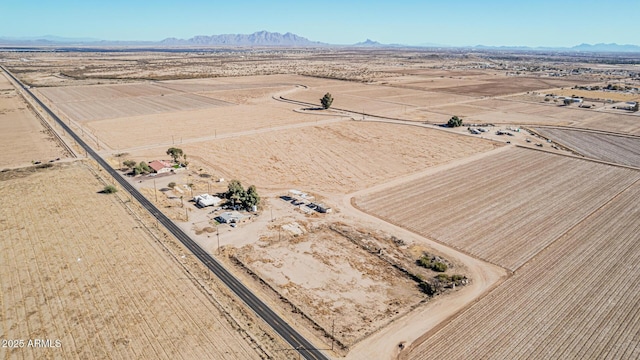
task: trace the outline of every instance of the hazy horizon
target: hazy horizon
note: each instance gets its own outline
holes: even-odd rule
[[[640,1],[615,1],[603,6],[602,2],[588,0],[575,5],[544,0],[533,3],[520,4],[501,0],[487,1],[481,4],[467,0],[457,1],[455,7],[441,2],[398,1],[391,4],[354,1],[347,3],[330,0],[321,3],[282,1],[265,3],[250,1],[218,4],[197,0],[187,0],[178,4],[164,0],[139,3],[117,0],[107,3],[78,2],[66,0],[55,2],[36,0],[29,2],[9,0],[2,6],[6,16],[0,24],[0,38],[25,38],[49,35],[66,38],[89,38],[111,41],[158,41],[171,37],[186,39],[199,35],[248,34],[263,30],[282,33],[290,32],[310,40],[333,44],[352,44],[369,39],[382,43],[411,45],[438,44],[453,46],[473,46],[477,45],[498,46],[571,47],[580,44],[612,43],[638,45],[636,24],[625,15],[640,12]]]

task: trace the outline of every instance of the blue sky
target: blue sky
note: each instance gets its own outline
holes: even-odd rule
[[[637,18],[640,13],[640,0],[622,1],[528,1],[524,4],[517,1],[403,1],[350,1],[346,0],[294,1],[205,1],[193,0],[173,1],[111,0],[107,1],[89,0],[80,1],[64,0],[0,0],[0,37],[25,37],[47,35],[78,38],[93,38],[109,40],[160,40],[167,37],[188,38],[198,35],[208,35],[230,33],[252,33],[256,31],[291,32],[316,41],[338,44],[352,44],[369,38],[384,43],[398,43],[412,45],[431,43],[459,46],[474,45],[572,46],[582,43],[597,43],[640,44],[640,29]]]

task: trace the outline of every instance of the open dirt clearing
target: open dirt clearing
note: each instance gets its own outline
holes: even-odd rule
[[[327,228],[298,230],[300,225],[294,222],[296,230],[306,232],[295,236],[285,225],[280,235],[263,236],[255,245],[246,246],[238,250],[237,256],[240,260],[323,328],[330,334],[335,320],[335,338],[348,347],[360,339],[386,324],[393,319],[405,313],[428,297],[419,290],[417,283],[374,255],[366,251],[340,234]]]
[[[609,162],[632,166],[640,168],[640,137],[622,136],[577,130],[550,128],[534,128],[535,131],[545,137],[568,147],[587,157]]]
[[[1,339],[60,339],[61,348],[33,348],[1,349],[7,358],[115,358],[258,359],[261,355],[225,319],[217,308],[186,273],[132,217],[114,195],[99,194],[103,185],[80,161],[27,173],[7,172],[0,174],[0,197],[4,200],[0,212],[0,273]]]
[[[570,359],[636,359],[640,357],[640,305],[638,301],[640,293],[640,208],[637,200],[640,196],[640,183],[636,183],[542,252],[502,285],[425,342],[410,350],[408,359]]]
[[[312,191],[346,193],[418,171],[422,169],[480,152],[491,150],[499,145],[489,141],[456,135],[441,131],[416,127],[379,123],[349,121],[327,125],[309,127],[189,144],[182,147],[187,154],[196,154],[206,162],[224,170],[222,177],[239,179],[244,183],[254,184],[260,188],[288,189],[297,187]],[[141,156],[142,152],[133,155]]]
[[[7,167],[30,164],[33,160],[45,162],[65,155],[65,151],[45,128],[32,110],[28,108],[27,103],[6,78],[3,71],[0,77],[0,169]]]
[[[373,193],[356,199],[358,207],[384,219],[512,270],[516,269],[640,177],[639,171],[521,148],[511,148],[473,162]]]

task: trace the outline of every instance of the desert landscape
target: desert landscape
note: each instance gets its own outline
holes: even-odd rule
[[[3,130],[0,189],[5,204],[0,211],[3,318],[0,338],[44,338],[61,340],[59,349],[10,349],[7,358],[52,358],[121,357],[250,359],[306,359],[543,358],[636,358],[640,347],[637,337],[640,311],[635,296],[640,225],[637,202],[640,189],[640,114],[627,106],[640,98],[640,67],[630,59],[540,53],[526,58],[520,52],[473,52],[403,49],[244,49],[150,51],[0,52],[0,65],[7,69],[0,78],[0,126]],[[177,228],[245,287],[233,291],[172,227]],[[260,198],[255,206],[239,206],[240,200],[231,196],[232,179],[256,188]],[[312,345],[294,345],[280,326],[285,322]],[[255,307],[238,292],[254,294],[261,302]],[[323,109],[320,99],[329,92],[335,101]],[[209,206],[198,203],[197,196],[216,196]],[[447,126],[453,116],[461,117],[462,127]],[[25,206],[26,198],[40,199],[39,206]],[[22,91],[9,73],[26,85]],[[268,306],[278,318],[259,310]],[[117,193],[104,193],[112,183]],[[25,90],[43,102],[39,106]],[[171,149],[181,150],[173,160]]]

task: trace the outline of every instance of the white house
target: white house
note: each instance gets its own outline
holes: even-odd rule
[[[201,207],[214,206],[218,206],[222,201],[222,199],[216,196],[214,196],[207,194],[203,194],[195,197],[193,199],[196,204],[197,205]]]
[[[237,223],[241,221],[245,218],[245,216],[239,213],[234,211],[235,212],[225,212],[216,217],[217,218],[214,219],[220,223]]]

